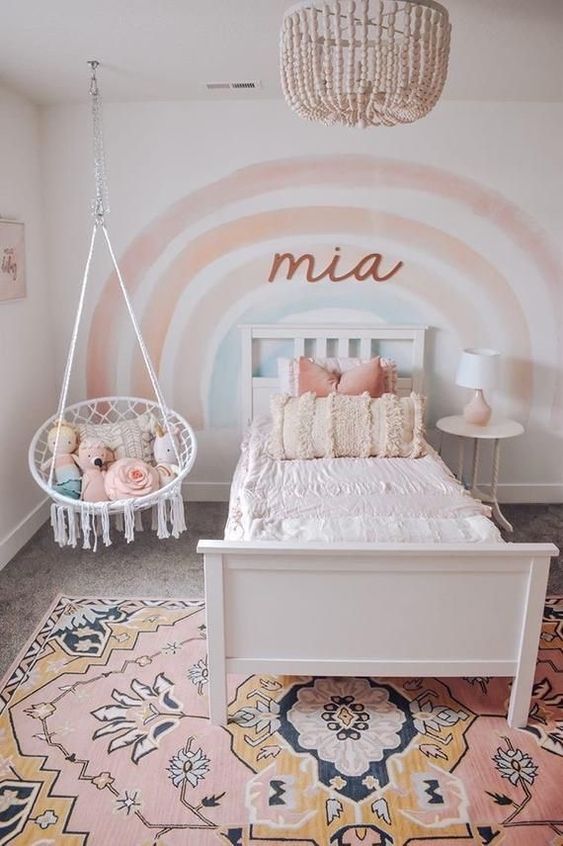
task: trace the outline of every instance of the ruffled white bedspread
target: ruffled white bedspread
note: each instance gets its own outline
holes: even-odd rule
[[[319,540],[331,542],[481,542],[501,541],[500,533],[489,517],[490,509],[471,497],[455,479],[444,463],[432,449],[423,458],[350,458],[276,461],[267,454],[267,442],[271,424],[270,418],[261,418],[255,421],[244,437],[241,454],[232,482],[229,515],[225,531],[225,540]]]

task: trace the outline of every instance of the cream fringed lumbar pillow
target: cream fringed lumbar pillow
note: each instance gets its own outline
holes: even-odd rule
[[[317,397],[311,392],[298,397],[292,397],[286,394],[273,396],[271,401],[272,427],[269,452],[275,459],[308,459],[328,457],[401,457],[416,458],[425,454],[423,418],[424,404],[423,397],[413,393],[407,398],[388,393],[375,400],[368,395],[350,396],[333,393],[326,397]]]

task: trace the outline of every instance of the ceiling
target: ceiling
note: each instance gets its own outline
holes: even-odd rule
[[[101,78],[105,100],[169,100],[234,98],[249,99],[282,97],[278,76],[278,36],[281,17],[291,0],[165,0],[0,0],[1,43],[0,56],[0,81],[40,104],[79,102],[87,97],[87,58],[98,58],[104,66]],[[449,10],[453,28],[450,70],[444,96],[450,99],[544,101],[563,101],[563,0],[442,0]],[[208,92],[203,83],[260,78],[264,87],[254,92]]]

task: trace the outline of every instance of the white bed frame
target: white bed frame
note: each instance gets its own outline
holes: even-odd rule
[[[210,719],[215,724],[227,723],[227,673],[266,673],[291,675],[392,676],[513,676],[507,722],[514,728],[527,725],[550,561],[559,552],[553,544],[423,544],[238,542],[201,540],[197,550],[204,554],[208,632]],[[242,327],[242,382],[243,420],[247,422],[266,409],[270,395],[278,390],[278,379],[260,374],[257,360],[260,342],[285,339],[293,341],[293,355],[375,355],[381,342],[399,342],[410,346],[413,361],[399,380],[399,393],[423,390],[425,328],[400,326],[353,327],[349,326],[302,327],[279,325]]]

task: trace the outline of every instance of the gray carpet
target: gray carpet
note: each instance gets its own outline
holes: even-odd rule
[[[188,507],[188,531],[178,540],[159,541],[152,532],[137,534],[135,542],[127,545],[117,533],[110,548],[100,547],[97,552],[59,548],[53,543],[50,525],[45,524],[0,574],[0,676],[4,672],[34,631],[55,596],[60,593],[74,596],[159,597],[198,597],[203,595],[203,578],[201,560],[194,550],[200,538],[222,538],[227,511],[227,503],[190,503]],[[503,511],[516,529],[507,539],[520,542],[551,541],[563,549],[563,505],[539,506],[506,506]],[[563,561],[553,561],[549,589],[551,593],[563,594]]]
[[[67,548],[61,549],[54,543],[50,525],[46,523],[0,573],[0,677],[33,633],[54,597],[61,593],[73,596],[159,597],[195,598],[203,596],[203,576],[201,560],[195,551],[199,538],[222,538],[227,514],[227,503],[190,503],[187,507],[188,531],[178,539],[159,540],[152,531],[137,533],[134,542],[127,544],[119,533],[112,532],[112,546],[106,548],[101,544],[96,551]]]

